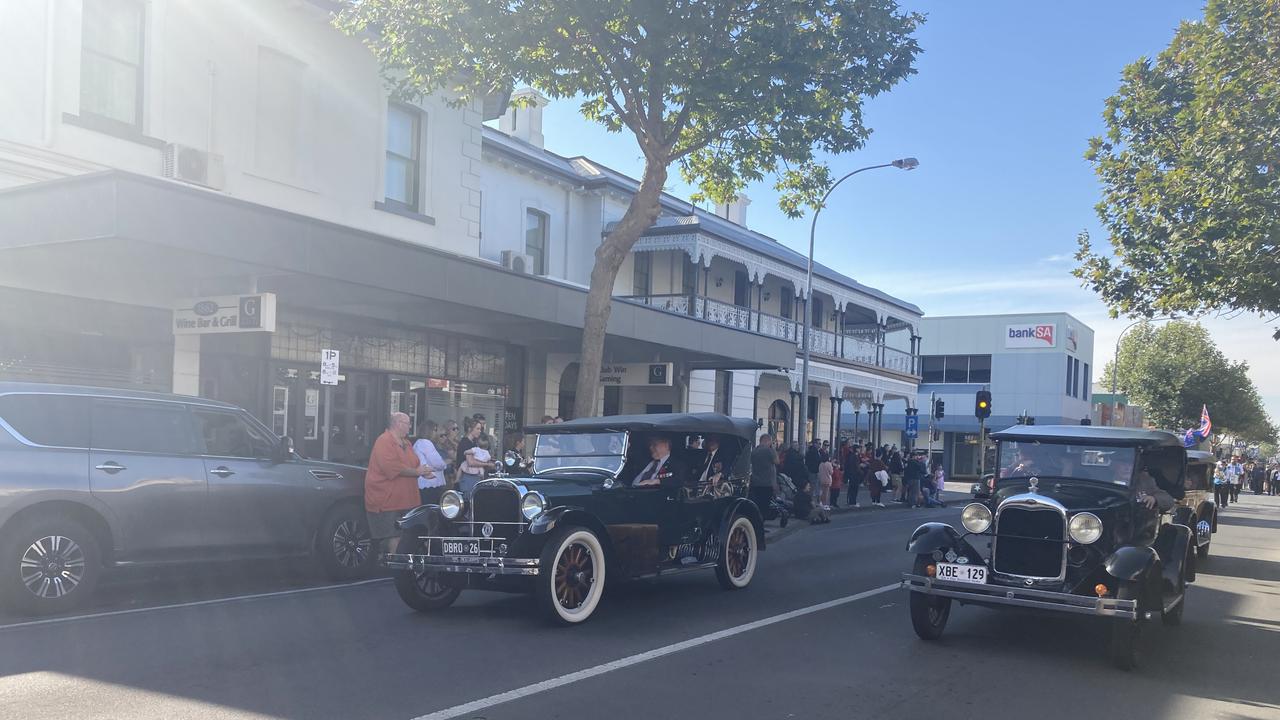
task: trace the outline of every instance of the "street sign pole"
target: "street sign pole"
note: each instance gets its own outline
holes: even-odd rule
[[[320,382],[324,387],[324,412],[322,450],[322,459],[327,462],[330,458],[330,446],[332,403],[332,388],[339,382],[339,364],[340,356],[339,351],[331,349],[322,349],[321,356]]]
[[[936,413],[936,392],[931,392],[930,403],[929,425],[928,428],[929,433],[928,442],[928,446],[929,462],[932,463],[933,457],[933,446],[934,420]]]

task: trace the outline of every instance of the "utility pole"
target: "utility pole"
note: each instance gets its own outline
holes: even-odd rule
[[[928,452],[929,462],[932,463],[934,421],[936,414],[936,392],[931,392],[930,403],[929,423],[928,430],[929,434],[928,443]]]

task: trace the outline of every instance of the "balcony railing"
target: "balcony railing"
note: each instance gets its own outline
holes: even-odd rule
[[[799,321],[756,311],[751,309],[698,296],[684,295],[650,295],[646,296],[620,296],[619,299],[646,305],[672,313],[692,316],[726,326],[753,331],[799,344],[804,329]],[[816,354],[850,361],[909,375],[917,375],[916,359],[910,353],[848,333],[843,334],[821,329],[810,328],[810,351]]]

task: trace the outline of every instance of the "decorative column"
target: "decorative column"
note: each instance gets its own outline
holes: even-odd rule
[[[856,444],[861,442],[859,435],[860,431],[860,423],[861,405],[855,407],[855,424],[853,437]]]
[[[753,416],[759,424],[762,419],[764,421],[762,426],[768,431],[768,417],[761,418],[759,411],[760,376],[757,374],[757,381],[754,389],[753,402]]]
[[[790,393],[791,402],[789,406],[789,421],[786,441],[789,446],[794,440],[800,436],[797,426],[796,418],[798,414],[798,401],[799,393],[792,389]]]
[[[846,358],[845,351],[845,307],[843,303],[839,306],[836,330],[838,338],[839,346],[837,350],[838,356],[842,358]]]
[[[762,298],[764,291],[763,278],[762,277],[759,284],[755,285],[756,293],[756,306],[755,329],[756,333],[761,331]]]
[[[831,397],[832,405],[832,412],[831,435],[830,440],[833,452],[838,446],[838,442],[840,426],[840,415],[843,398],[836,396]]]

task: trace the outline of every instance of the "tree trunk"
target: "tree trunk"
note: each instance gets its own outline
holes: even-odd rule
[[[620,222],[595,251],[595,261],[591,274],[586,304],[580,361],[574,408],[574,417],[588,417],[594,415],[608,321],[611,313],[612,295],[616,278],[622,263],[643,232],[653,225],[660,213],[660,198],[667,175],[667,164],[650,159],[646,161],[645,171],[640,187]]]

